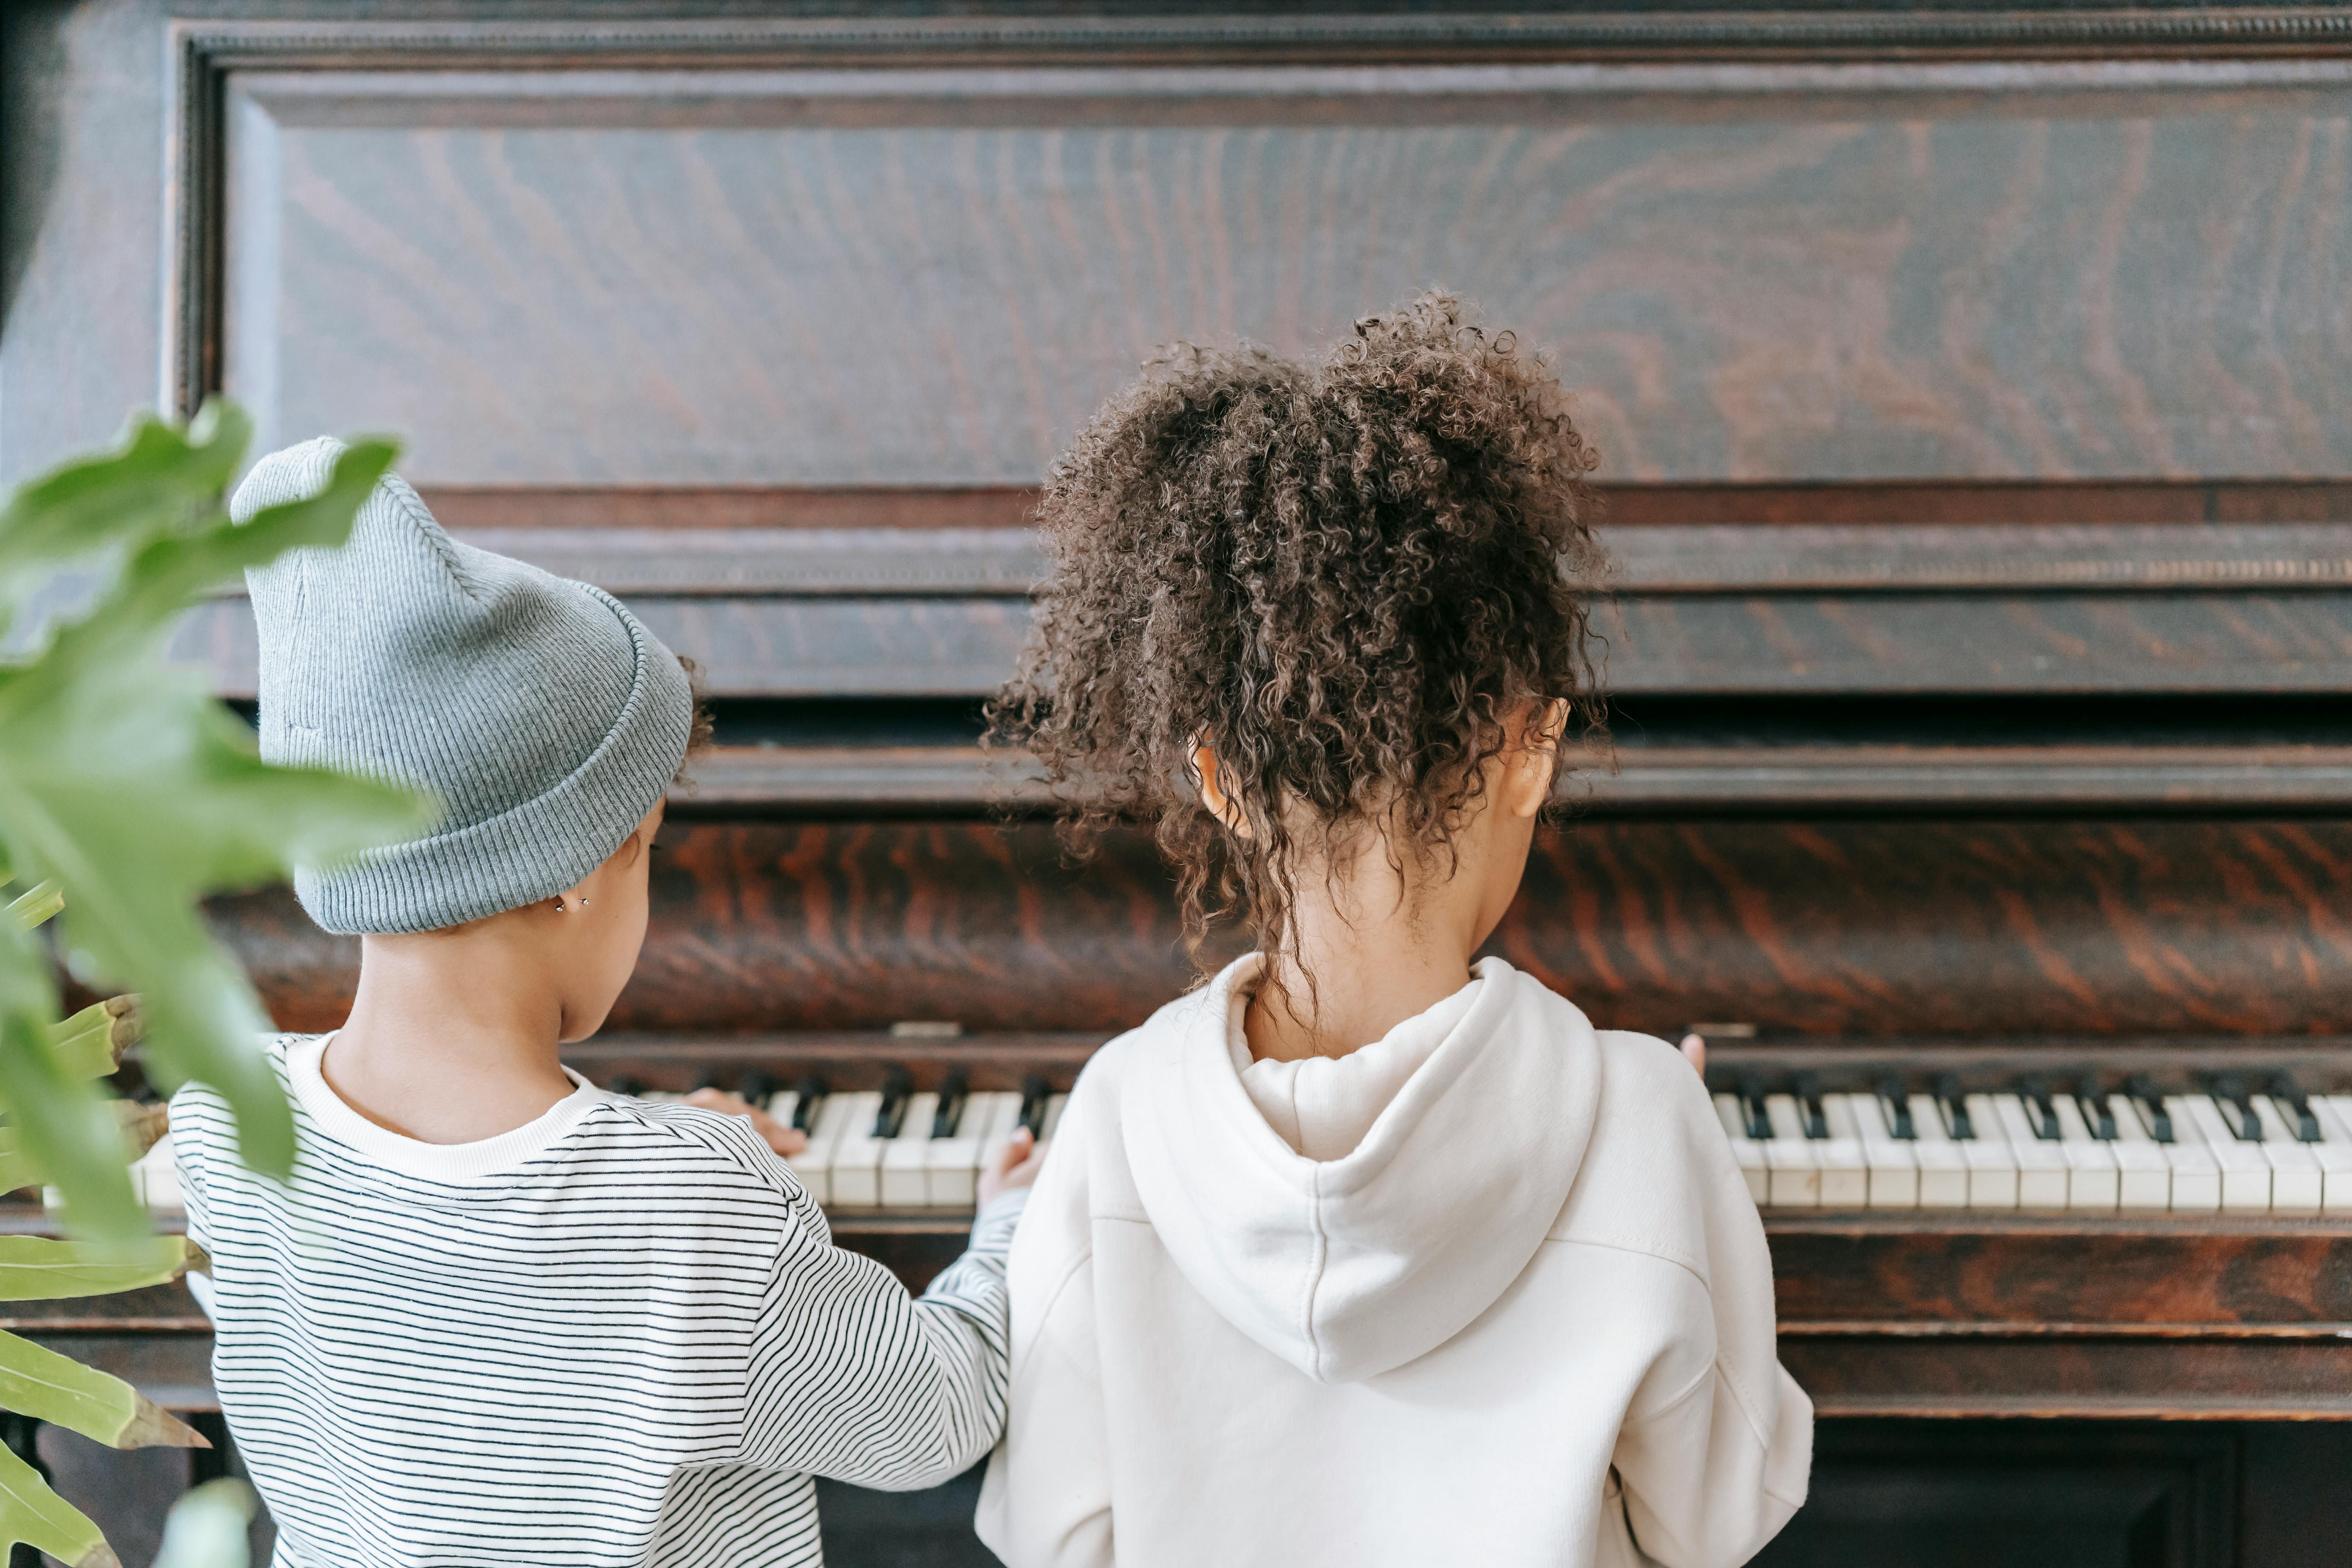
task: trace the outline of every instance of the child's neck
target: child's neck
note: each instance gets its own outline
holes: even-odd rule
[[[320,1066],[329,1087],[353,1110],[382,1127],[424,1142],[451,1145],[494,1137],[534,1121],[575,1089],[560,1064],[562,1005],[553,986],[533,984],[529,966],[494,943],[469,942],[432,934],[423,938],[364,939],[361,981],[348,1020],[331,1043]]]
[[[1345,883],[1337,895],[1318,878],[1300,877],[1297,954],[1272,957],[1244,1021],[1253,1058],[1282,1060],[1343,1057],[1384,1037],[1399,1024],[1425,1012],[1471,982],[1470,964],[1491,925],[1481,918],[1481,889],[1469,879],[1435,879],[1417,886],[1404,886],[1386,864],[1359,865],[1360,882]],[[1381,889],[1378,896],[1360,900],[1347,896],[1349,887]]]

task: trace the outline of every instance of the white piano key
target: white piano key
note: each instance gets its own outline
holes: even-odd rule
[[[2118,1167],[2118,1207],[2136,1211],[2165,1211],[2172,1206],[2173,1163],[2165,1147],[2157,1143],[2135,1104],[2125,1094],[2111,1094],[2107,1102],[2115,1122],[2116,1139],[2107,1146]]]
[[[1963,1209],[1969,1206],[1969,1168],[1961,1145],[1950,1138],[1938,1104],[1931,1095],[1916,1094],[1908,1097],[1916,1138],[1913,1152],[1919,1165],[1919,1207],[1934,1209]]]
[[[1769,1203],[1769,1173],[1761,1144],[1748,1134],[1738,1096],[1724,1093],[1713,1096],[1718,1118],[1752,1197],[1759,1207]]]
[[[2061,1130],[2060,1150],[2068,1162],[2067,1207],[2071,1210],[2102,1212],[2117,1209],[2120,1200],[2120,1170],[2115,1142],[2095,1137],[2076,1100],[2068,1094],[2052,1098]],[[2158,1203],[2149,1206],[2163,1207],[2160,1194]]]
[[[801,1154],[789,1157],[787,1163],[813,1199],[821,1205],[832,1202],[831,1171],[835,1148],[848,1127],[856,1111],[856,1096],[834,1094],[818,1100],[807,1130],[808,1146]],[[788,1116],[797,1110],[797,1104],[788,1109]],[[869,1126],[872,1112],[866,1111]]]
[[[879,1205],[879,1167],[882,1151],[888,1140],[876,1137],[876,1124],[885,1100],[880,1091],[861,1091],[835,1097],[850,1108],[830,1159],[830,1196],[827,1204],[834,1208],[874,1207]]]
[[[2216,1213],[2222,1207],[2222,1176],[2220,1163],[2207,1142],[2202,1130],[2183,1096],[2165,1096],[2162,1100],[2173,1131],[2173,1142],[2158,1144],[2168,1163],[2171,1179],[2171,1210],[2176,1213]],[[2153,1137],[2153,1124],[2138,1102],[2132,1102],[2133,1116]]]
[[[1831,1101],[1838,1102],[1854,1128],[1862,1146],[1867,1175],[1867,1204],[1869,1207],[1910,1209],[1919,1206],[1920,1171],[1914,1147],[1916,1140],[1898,1139],[1888,1125],[1882,1100],[1875,1094],[1859,1093],[1825,1097],[1825,1110]]]
[[[184,1203],[171,1136],[167,1133],[131,1166],[134,1190],[150,1209],[167,1212],[184,1210]]]
[[[879,1203],[886,1207],[922,1207],[928,1204],[928,1146],[931,1142],[940,1099],[938,1093],[925,1091],[910,1097],[898,1136],[885,1145],[881,1156]]]
[[[1055,1094],[1049,1097],[1041,1141],[1050,1141],[1057,1132],[1060,1121],[1069,1098],[1068,1094]]]
[[[1801,1110],[1791,1094],[1767,1095],[1764,1105],[1774,1136],[1764,1146],[1769,1173],[1769,1202],[1774,1207],[1819,1207],[1821,1204],[1821,1171],[1814,1141],[1803,1137]]]
[[[2265,1095],[2256,1095],[2250,1099],[2262,1122],[2264,1136],[2262,1147],[2272,1169],[2271,1209],[2273,1213],[2316,1215],[2321,1210],[2324,1193],[2324,1173],[2315,1151],[2296,1137],[2294,1114]]]
[[[1021,1096],[1009,1092],[976,1092],[969,1095],[954,1137],[932,1141],[927,1148],[927,1185],[929,1205],[935,1208],[971,1209],[977,1202],[976,1184],[985,1151],[1001,1146],[1017,1123]]]
[[[2259,1142],[2240,1138],[2230,1125],[2235,1110],[2218,1105],[2210,1095],[2193,1094],[2177,1098],[2185,1107],[2221,1171],[2221,1208],[2226,1211],[2268,1212],[2271,1205],[2272,1167]]]
[[[2062,1210],[2067,1206],[2070,1185],[2070,1163],[2059,1140],[2042,1138],[2034,1128],[2032,1116],[2020,1094],[2005,1093],[1980,1097],[1991,1101],[2018,1172],[2017,1205],[2021,1208]]]
[[[1821,1172],[1821,1206],[1833,1208],[1858,1208],[1869,1206],[1871,1188],[1869,1163],[1862,1141],[1860,1126],[1845,1096],[1825,1095],[1822,1097],[1822,1118],[1830,1136],[1815,1142],[1816,1161]]]
[[[2020,1171],[1992,1095],[1972,1094],[1963,1097],[1974,1135],[1972,1139],[1956,1139],[1969,1169],[1969,1207],[1975,1209],[2014,1209],[2019,1206]]]
[[[2352,1096],[2313,1096],[2309,1099],[2323,1131],[2323,1142],[2312,1147],[2323,1169],[2322,1212],[2331,1214],[2352,1213]]]

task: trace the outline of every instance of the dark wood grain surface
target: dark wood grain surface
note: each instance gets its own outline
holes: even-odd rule
[[[2352,593],[1940,595],[1937,594],[1703,595],[1622,598],[1596,614],[1610,689],[1622,696],[1709,694],[1784,696],[1872,694],[2312,693],[2341,690],[2352,664]],[[993,691],[1011,671],[1029,622],[1021,598],[885,598],[830,595],[809,598],[636,597],[630,606],[667,646],[698,660],[710,694],[720,698],[979,697]],[[207,668],[221,695],[251,699],[257,689],[257,652],[249,607],[238,600],[198,607],[175,634],[174,658]]]
[[[1666,1030],[1693,1018],[1730,1019],[1805,1033],[1971,1037],[2338,1034],[2352,1016],[2352,824],[2324,818],[2291,821],[1598,820],[1545,832],[1494,948],[1580,1004],[1602,1026]],[[1123,836],[1081,868],[1063,865],[1044,826],[880,821],[688,825],[654,871],[654,916],[644,958],[613,1019],[614,1028],[676,1031],[880,1028],[900,1019],[954,1019],[972,1030],[1107,1030],[1134,1024],[1188,983],[1166,875],[1146,841]],[[338,1021],[354,973],[356,942],[320,935],[283,892],[216,902],[218,924],[287,1026],[319,1028]]]
[[[1074,74],[1062,64],[873,73],[743,68],[689,83],[674,71],[503,69],[445,35],[442,72],[365,71],[363,37],[267,71],[192,65],[224,135],[188,130],[185,361],[257,408],[266,441],[382,426],[408,432],[415,474],[446,483],[1032,483],[1082,417],[1161,342],[1244,336],[1298,350],[1434,281],[1483,300],[1496,323],[1555,353],[1612,475],[1639,478],[2344,474],[2352,457],[2335,302],[2352,212],[2342,197],[2352,70],[2336,60],[2022,63],[1408,65],[1389,55],[1273,66],[1207,59]]]

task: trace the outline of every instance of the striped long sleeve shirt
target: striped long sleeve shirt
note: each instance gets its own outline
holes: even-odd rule
[[[194,1237],[211,1253],[215,1383],[233,1433],[278,1527],[278,1568],[477,1568],[488,1564],[740,1568],[821,1563],[814,1475],[887,1489],[936,1485],[989,1452],[1005,1418],[1005,1255],[1020,1205],[1011,1193],[982,1213],[968,1253],[917,1300],[878,1263],[832,1247],[824,1215],[742,1119],[578,1089],[531,1124],[477,1144],[425,1145],[375,1127],[337,1098],[320,1074],[322,1037],[282,1037],[266,1043],[293,1104],[299,1152],[289,1183],[255,1175],[236,1160],[233,1117],[212,1092],[194,1086],[173,1099],[171,1118]]]

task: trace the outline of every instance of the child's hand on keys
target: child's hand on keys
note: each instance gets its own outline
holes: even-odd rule
[[[982,1207],[1004,1192],[1030,1186],[1034,1182],[1051,1143],[1036,1141],[1026,1127],[1019,1129],[997,1152],[988,1167],[980,1173],[977,1187],[978,1202]]]
[[[782,1124],[759,1109],[752,1107],[737,1095],[707,1087],[694,1091],[683,1103],[728,1114],[749,1117],[754,1130],[778,1155],[788,1157],[800,1154],[807,1149],[807,1136],[803,1131]]]

